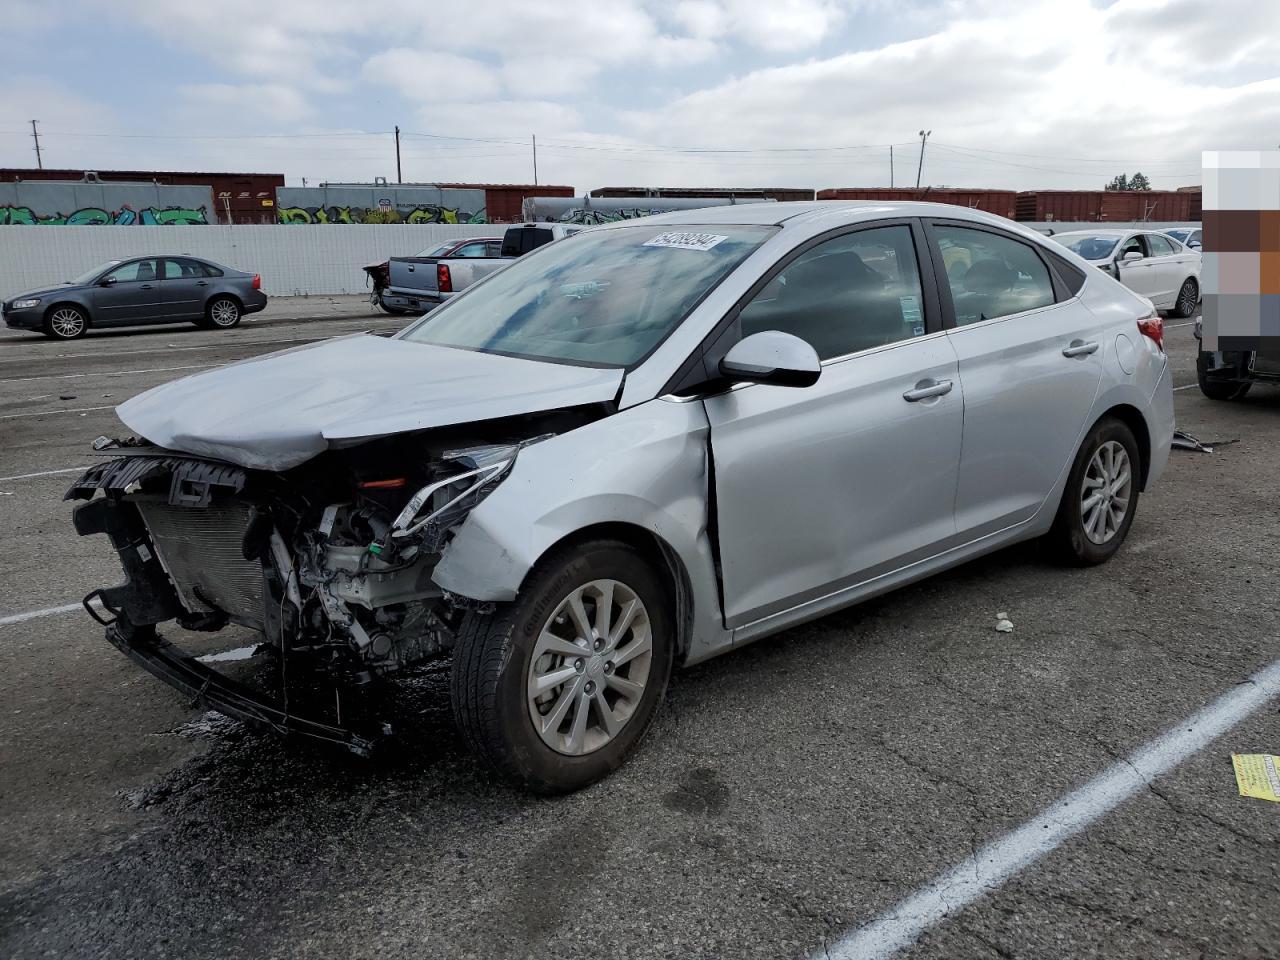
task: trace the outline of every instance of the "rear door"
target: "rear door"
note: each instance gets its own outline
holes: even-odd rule
[[[155,322],[164,315],[156,259],[148,258],[125,262],[106,274],[92,295],[94,325],[103,326]]]
[[[705,399],[713,455],[717,522],[727,626],[738,627],[851,586],[941,551],[954,536],[953,506],[959,458],[963,408],[955,354],[941,330],[931,283],[923,283],[919,255],[925,241],[918,225],[904,220],[844,231],[803,245],[762,281],[710,349],[713,362],[742,337],[766,330],[782,330],[811,342],[823,361],[821,377],[811,388],[748,384]]]
[[[204,303],[209,287],[209,281],[202,266],[195,261],[184,258],[165,258],[162,262],[163,271],[160,283],[164,317],[175,320],[195,320],[203,317]]]
[[[960,461],[954,513],[960,539],[969,541],[1030,518],[1038,510],[1074,456],[1099,387],[1106,344],[1103,325],[1077,298],[1086,276],[1065,261],[1041,252],[1037,245],[993,227],[966,222],[935,220],[928,227],[935,261],[949,265],[939,283],[948,337],[957,355],[964,398],[963,450]]]

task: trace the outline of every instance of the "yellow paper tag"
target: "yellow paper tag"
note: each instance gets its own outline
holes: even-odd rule
[[[1263,754],[1231,754],[1240,795],[1280,803],[1280,757]]]

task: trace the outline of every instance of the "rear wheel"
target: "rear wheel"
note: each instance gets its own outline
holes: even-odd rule
[[[239,324],[242,316],[242,312],[239,303],[231,297],[217,297],[210,301],[206,308],[205,325],[211,328],[222,329],[231,329]]]
[[[1229,401],[1241,399],[1248,393],[1251,386],[1249,382],[1242,382],[1227,380],[1217,380],[1209,378],[1207,354],[1200,352],[1197,357],[1196,365],[1198,384],[1203,394],[1210,399],[1221,401]]]
[[[451,690],[455,719],[467,743],[488,762],[516,782],[540,793],[562,793],[582,788],[616,769],[645,733],[657,711],[671,671],[675,645],[668,593],[647,562],[632,548],[618,541],[597,540],[555,553],[535,568],[518,598],[489,614],[469,613],[460,628],[453,658]]]
[[[1171,312],[1176,318],[1187,318],[1193,316],[1199,300],[1199,286],[1193,278],[1187,278],[1180,289],[1174,308]]]
[[[46,315],[43,325],[43,331],[46,336],[58,340],[69,340],[78,338],[84,335],[88,326],[88,319],[85,313],[77,307],[70,305],[62,305],[54,308]]]
[[[1053,526],[1046,538],[1047,544],[1061,558],[1076,565],[1096,565],[1109,560],[1124,541],[1131,526],[1138,502],[1141,462],[1137,443],[1129,427],[1117,419],[1107,417],[1097,423],[1082,443],[1067,481]]]

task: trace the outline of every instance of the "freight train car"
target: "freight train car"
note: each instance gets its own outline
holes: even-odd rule
[[[1080,191],[1042,190],[1017,193],[1016,219],[1025,222],[1194,222],[1200,220],[1200,194],[1191,191]]]

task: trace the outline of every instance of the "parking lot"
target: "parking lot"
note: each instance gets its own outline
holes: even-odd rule
[[[0,956],[209,956],[774,958],[855,955],[844,937],[877,919],[919,916],[903,955],[914,957],[1272,957],[1280,954],[1280,823],[1275,805],[1238,797],[1229,754],[1279,751],[1278,699],[1233,718],[1221,735],[976,898],[942,899],[935,916],[909,898],[980,850],[1055,808],[1061,799],[1280,659],[1275,573],[1280,541],[1274,486],[1280,471],[1280,391],[1258,387],[1241,403],[1212,403],[1196,389],[1190,320],[1168,322],[1178,426],[1205,441],[1235,441],[1207,453],[1175,451],[1167,475],[1141,503],[1128,542],[1107,566],[1066,571],[1023,545],[677,674],[646,745],[615,775],[578,794],[547,801],[519,793],[485,771],[463,749],[451,725],[445,672],[426,671],[405,699],[418,713],[397,749],[369,763],[284,744],[202,713],[116,652],[76,603],[90,589],[119,581],[119,566],[105,538],[76,538],[62,496],[99,434],[123,435],[111,408],[135,392],[203,368],[324,338],[403,325],[353,297],[312,302],[283,299],[231,332],[176,328],[97,334],[66,344],[12,331],[0,335],[0,526],[8,532],[0,569]],[[1008,612],[1014,632],[995,632],[996,612]]]

